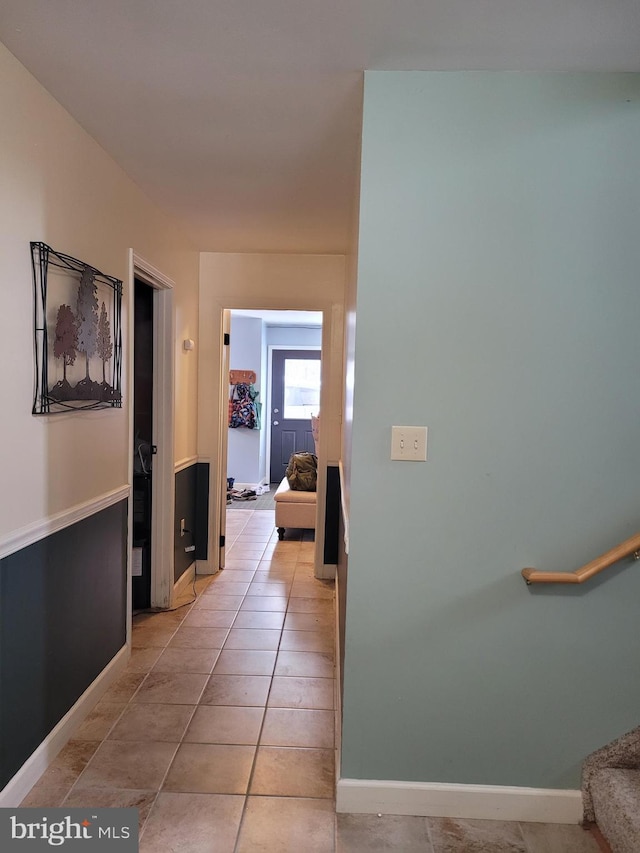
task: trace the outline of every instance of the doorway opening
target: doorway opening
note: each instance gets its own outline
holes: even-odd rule
[[[152,528],[153,427],[154,323],[154,292],[152,287],[136,277],[134,281],[134,310],[133,315],[134,337],[133,360],[133,514],[132,607],[133,611],[149,609],[151,604]]]
[[[273,494],[282,478],[291,453],[303,449],[315,452],[311,429],[311,414],[318,415],[320,406],[320,373],[323,327],[323,313],[319,311],[225,309],[224,329],[229,331],[229,345],[223,348],[223,380],[237,378],[235,371],[246,371],[256,374],[252,389],[258,423],[258,428],[231,427],[224,412],[222,428],[225,439],[223,473],[225,498],[220,516],[221,542],[225,541],[226,509],[274,510]],[[271,458],[278,455],[285,461],[274,465]],[[234,387],[229,381],[228,390],[230,400],[235,392]],[[294,352],[300,355],[295,361],[287,355]],[[222,550],[220,567],[224,566]]]
[[[128,316],[130,316],[128,346],[130,354],[127,387],[131,398],[129,402],[129,481],[131,489],[129,504],[129,564],[128,613],[143,609],[165,609],[171,606],[174,590],[173,567],[173,519],[175,496],[174,451],[174,356],[175,322],[173,306],[174,282],[131,249],[129,256]]]

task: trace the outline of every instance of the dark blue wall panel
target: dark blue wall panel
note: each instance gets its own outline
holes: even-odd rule
[[[196,504],[196,559],[201,560],[206,560],[208,555],[209,503],[209,489],[210,467],[209,463],[197,463]]]
[[[0,789],[5,785],[124,645],[126,640],[126,569],[127,501],[123,500],[0,561]]]
[[[338,563],[339,518],[341,511],[340,479],[338,466],[327,466],[325,517],[324,563],[329,565]]]
[[[174,544],[174,581],[177,581],[195,560],[195,550],[185,552],[185,548],[195,546],[196,526],[196,499],[197,477],[197,464],[193,464],[175,474],[175,521]],[[186,532],[181,537],[180,528],[181,519],[184,519]]]
[[[209,476],[209,463],[195,463],[175,474],[175,521],[174,544],[174,581],[177,581],[195,560],[206,560],[208,551]],[[185,527],[188,532],[184,536],[180,535],[180,520],[185,518]],[[185,547],[196,546],[194,551],[185,551]]]

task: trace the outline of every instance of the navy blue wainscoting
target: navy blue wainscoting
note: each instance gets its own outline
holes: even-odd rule
[[[197,467],[196,498],[196,559],[205,561],[208,557],[209,505],[209,489],[210,467],[209,463],[198,462]]]
[[[324,564],[333,565],[338,563],[339,520],[341,511],[340,477],[338,466],[327,466],[325,517]]]
[[[125,644],[126,640],[126,576],[127,504],[126,499],[0,560],[0,788],[4,787]]]
[[[174,544],[174,581],[177,581],[196,559],[195,549],[187,552],[184,548],[194,548],[196,539],[197,469],[197,464],[196,463],[175,473],[175,521]],[[181,520],[184,520],[185,535],[181,535]]]
[[[175,523],[174,546],[174,581],[177,581],[196,559],[207,560],[207,549],[209,497],[209,463],[195,463],[175,474]],[[181,519],[184,519],[185,534],[181,535]],[[194,550],[184,550],[195,546]]]

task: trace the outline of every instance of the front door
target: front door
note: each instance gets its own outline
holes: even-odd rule
[[[277,484],[281,481],[292,453],[304,451],[315,452],[310,415],[319,415],[321,350],[274,350],[272,359],[271,404],[271,444],[270,481]]]

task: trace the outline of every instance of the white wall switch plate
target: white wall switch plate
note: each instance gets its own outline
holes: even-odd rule
[[[412,461],[427,461],[427,427],[396,426],[392,426],[391,455],[391,460]]]

